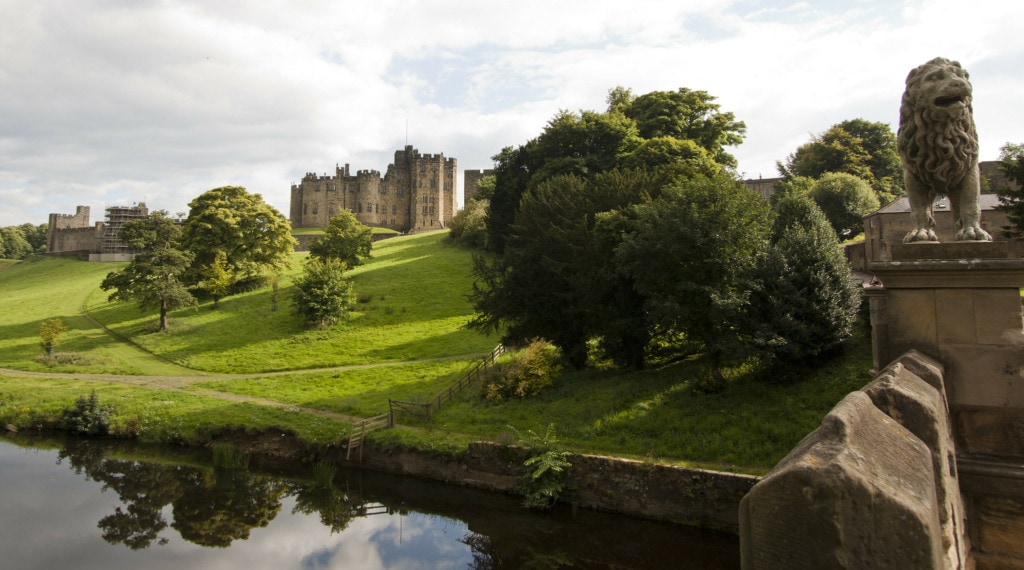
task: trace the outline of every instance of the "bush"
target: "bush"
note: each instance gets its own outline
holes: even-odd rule
[[[73,408],[64,408],[62,415],[62,426],[74,434],[96,436],[109,434],[111,419],[114,411],[113,407],[108,405],[100,405],[95,389],[89,396],[81,396],[77,399]]]
[[[489,370],[482,387],[484,397],[491,402],[498,402],[511,397],[525,398],[535,396],[552,383],[560,368],[557,363],[558,351],[553,345],[541,340],[533,340],[528,346],[508,360],[497,364]]]
[[[449,225],[450,229],[448,239],[458,244],[475,249],[485,249],[487,232],[486,225],[486,217],[490,201],[483,199],[470,201],[465,208],[456,213]]]
[[[351,281],[344,278],[345,264],[335,259],[328,259],[324,261],[311,257],[306,262],[303,275],[295,281],[296,292],[293,298],[293,306],[297,314],[303,318],[308,326],[322,328],[333,325],[345,316],[353,304],[353,287]]]

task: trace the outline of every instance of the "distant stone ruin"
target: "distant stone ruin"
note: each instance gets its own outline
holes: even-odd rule
[[[74,256],[91,261],[130,261],[136,252],[119,239],[120,230],[127,221],[146,217],[150,213],[144,202],[129,206],[111,206],[106,209],[106,220],[90,225],[90,208],[86,206],[77,206],[75,214],[50,213],[47,231],[47,255]]]

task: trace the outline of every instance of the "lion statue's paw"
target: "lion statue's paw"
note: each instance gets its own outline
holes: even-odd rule
[[[968,226],[958,231],[955,236],[957,241],[992,241],[992,236],[979,226]]]
[[[904,243],[909,243],[923,241],[938,241],[936,234],[930,229],[920,228],[911,231],[906,234],[903,240]]]

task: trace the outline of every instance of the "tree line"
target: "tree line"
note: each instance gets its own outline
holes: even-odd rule
[[[47,244],[47,230],[48,224],[34,225],[30,223],[25,223],[20,225],[8,226],[0,228],[0,259],[22,259],[34,253],[45,253]]]

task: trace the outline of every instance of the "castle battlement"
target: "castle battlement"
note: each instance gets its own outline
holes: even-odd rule
[[[290,220],[293,227],[309,227],[326,226],[329,220],[343,210],[351,211],[360,222],[370,226],[385,227],[405,232],[445,228],[458,209],[455,178],[457,161],[442,154],[422,154],[409,144],[394,153],[395,161],[386,168],[386,177],[381,177],[381,171],[374,169],[357,170],[354,177],[348,162],[342,167],[336,163],[334,177],[321,177],[308,173],[298,185],[292,185]],[[332,190],[330,184],[323,193],[324,179],[343,183]],[[416,200],[422,193],[431,193],[431,200]],[[428,163],[434,165],[429,169],[423,169]],[[438,163],[443,164],[444,168],[437,168]]]

